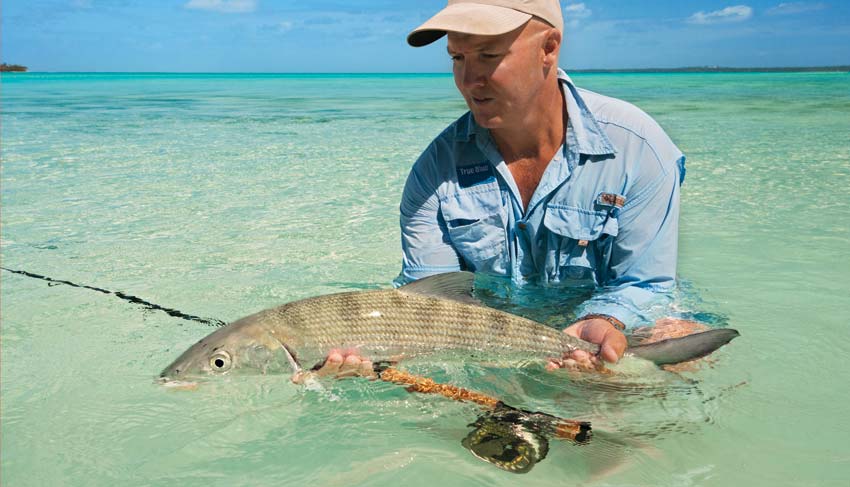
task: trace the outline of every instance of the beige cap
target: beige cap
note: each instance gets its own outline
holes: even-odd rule
[[[498,35],[513,31],[527,22],[535,15],[563,32],[563,17],[559,0],[448,0],[447,6],[408,35],[407,40],[411,46],[420,47],[434,42],[449,32],[482,35]]]

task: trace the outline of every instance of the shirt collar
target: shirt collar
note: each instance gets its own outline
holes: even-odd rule
[[[617,153],[615,149],[607,136],[599,125],[596,119],[582,98],[569,76],[559,68],[558,76],[566,102],[573,135],[568,140],[575,140],[577,151],[582,154],[591,155],[605,155]],[[471,113],[467,112],[466,116],[461,118],[461,122],[456,128],[456,135],[460,138],[470,140],[473,136],[481,134],[483,140],[478,142],[488,142],[491,137],[488,129],[478,126]]]
[[[558,74],[566,102],[571,125],[579,153],[589,155],[607,155],[616,153],[615,149],[607,136],[602,129],[570,78],[563,70],[559,69]]]

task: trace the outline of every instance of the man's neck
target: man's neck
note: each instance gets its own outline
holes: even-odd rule
[[[567,114],[559,81],[556,77],[552,82],[546,84],[546,90],[534,99],[532,105],[525,110],[524,116],[519,123],[513,126],[490,130],[491,134],[501,154],[507,164],[518,161],[548,163],[564,142]]]

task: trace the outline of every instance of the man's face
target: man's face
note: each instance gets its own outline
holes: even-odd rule
[[[448,50],[453,62],[454,80],[479,125],[486,128],[495,129],[515,126],[526,114],[544,81],[544,54],[543,43],[550,28],[540,22],[532,21],[517,30],[497,36],[488,36],[448,33]]]

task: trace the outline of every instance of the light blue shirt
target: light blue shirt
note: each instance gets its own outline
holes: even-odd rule
[[[478,126],[469,111],[443,131],[416,161],[407,180],[400,207],[403,262],[397,285],[438,273],[466,270],[511,278],[517,285],[535,283],[546,286],[592,287],[595,291],[576,311],[576,316],[592,313],[611,315],[631,327],[651,324],[663,314],[675,285],[680,186],[684,178],[684,156],[652,118],[631,104],[578,88],[562,70],[558,72],[569,115],[564,144],[550,161],[525,211],[515,181],[487,129]]]

